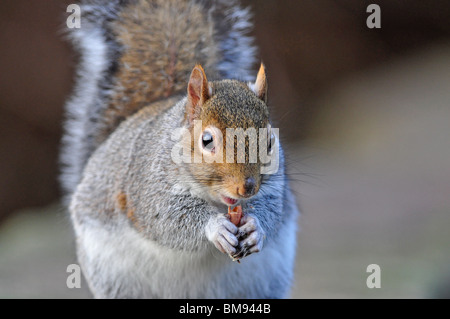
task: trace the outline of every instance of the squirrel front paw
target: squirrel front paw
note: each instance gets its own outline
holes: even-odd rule
[[[239,225],[238,231],[237,238],[239,242],[236,253],[231,255],[232,259],[237,261],[253,253],[260,252],[263,246],[263,242],[265,238],[265,234],[257,218],[251,215],[246,214],[242,218]]]
[[[238,250],[237,249],[239,242],[237,238],[238,229],[226,216],[222,214],[218,214],[217,216],[211,217],[206,226],[205,230],[207,239],[213,243],[218,250],[231,256],[236,254]]]
[[[238,227],[233,224],[224,214],[218,214],[210,219],[205,228],[207,239],[213,243],[218,250],[229,255],[234,261],[238,261],[243,258],[251,254],[261,251],[265,237],[264,231],[261,227],[256,217],[249,215],[244,215],[241,220]]]

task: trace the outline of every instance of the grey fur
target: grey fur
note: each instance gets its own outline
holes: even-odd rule
[[[72,95],[66,103],[66,117],[65,130],[62,140],[62,149],[60,160],[62,167],[62,172],[60,179],[62,187],[66,194],[66,202],[81,179],[81,175],[88,159],[97,146],[95,141],[98,129],[99,118],[108,104],[108,97],[110,96],[117,60],[121,50],[109,30],[108,21],[116,18],[125,1],[117,0],[111,1],[97,0],[81,1],[82,24],[80,29],[73,29],[67,34],[79,56],[79,62],[76,73],[76,81]]]

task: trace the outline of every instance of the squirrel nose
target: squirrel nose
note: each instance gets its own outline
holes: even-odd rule
[[[249,197],[255,194],[256,184],[256,182],[254,178],[252,177],[250,177],[246,179],[242,188],[243,193],[239,192],[241,189],[238,190],[239,195],[243,196],[244,197]]]

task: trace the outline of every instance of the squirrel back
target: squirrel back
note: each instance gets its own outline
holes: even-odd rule
[[[194,0],[83,0],[81,4],[81,28],[71,30],[69,36],[79,56],[79,61],[74,92],[66,104],[67,117],[61,159],[63,165],[61,177],[62,186],[68,196],[72,193],[79,182],[84,168],[90,156],[118,126],[123,120],[149,104],[185,92],[186,82],[194,65],[201,62],[210,78],[237,78],[244,81],[253,79],[252,69],[255,64],[255,49],[252,44],[253,38],[248,34],[251,26],[249,9],[240,7],[236,0],[218,0],[214,1]],[[155,115],[166,107],[168,103],[153,103]]]

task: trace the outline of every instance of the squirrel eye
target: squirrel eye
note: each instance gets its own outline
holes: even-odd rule
[[[202,145],[204,149],[210,152],[214,152],[214,142],[213,137],[211,133],[205,131],[202,136]]]

